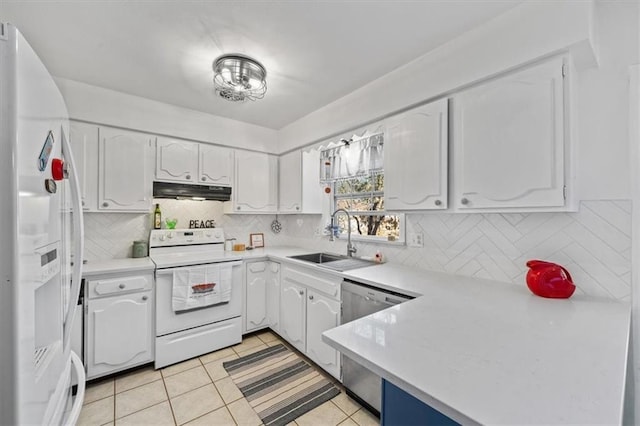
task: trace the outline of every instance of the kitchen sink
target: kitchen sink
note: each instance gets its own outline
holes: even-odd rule
[[[375,262],[367,260],[340,255],[327,253],[314,253],[310,254],[293,256],[287,256],[290,258],[316,264],[322,267],[338,271],[344,271],[369,266],[378,265]]]
[[[293,259],[300,260],[312,263],[321,264],[325,263],[349,258],[346,256],[334,254],[324,253],[314,253],[310,254],[301,255],[293,256],[288,256]]]

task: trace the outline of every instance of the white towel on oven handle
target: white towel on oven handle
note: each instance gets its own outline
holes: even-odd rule
[[[204,307],[221,303],[229,302],[231,295],[232,265],[220,264],[178,269],[173,271],[172,307],[174,312],[176,312]]]

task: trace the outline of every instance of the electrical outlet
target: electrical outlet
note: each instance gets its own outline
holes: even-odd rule
[[[417,232],[413,233],[409,233],[408,238],[408,246],[413,247],[423,247],[424,245],[424,240],[423,233],[421,232]]]

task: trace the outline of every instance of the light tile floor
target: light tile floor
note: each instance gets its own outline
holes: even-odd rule
[[[185,361],[156,371],[150,366],[112,377],[88,385],[78,425],[261,425],[260,419],[223,368],[221,363],[281,343],[288,345],[272,332],[266,331],[243,338],[240,344]],[[379,420],[342,392],[338,396],[296,419],[291,425],[308,426],[351,426],[358,425],[362,426],[377,425]],[[326,375],[339,386],[334,379]]]

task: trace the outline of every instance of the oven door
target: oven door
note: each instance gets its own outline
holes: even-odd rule
[[[241,316],[242,304],[242,262],[222,262],[218,264],[232,265],[232,273],[231,294],[229,302],[186,311],[174,312],[172,304],[173,292],[173,279],[174,271],[189,269],[189,266],[178,268],[160,269],[156,270],[156,336],[161,336],[183,330]]]

